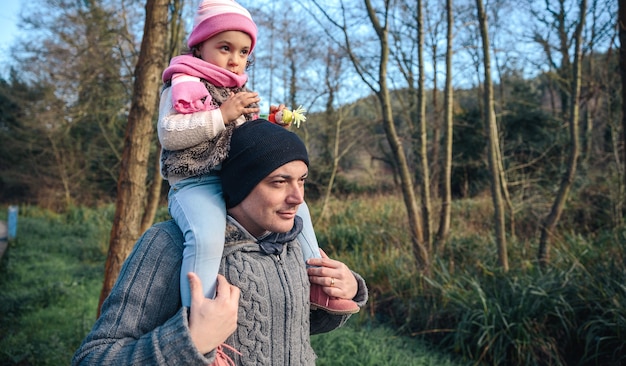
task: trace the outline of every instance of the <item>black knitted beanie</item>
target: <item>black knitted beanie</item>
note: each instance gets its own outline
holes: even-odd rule
[[[222,187],[226,208],[232,208],[245,199],[255,186],[272,172],[281,166],[292,161],[300,160],[309,165],[308,155],[305,145],[297,135],[280,126],[262,119],[260,119],[244,123],[233,131],[228,156],[222,163],[221,174]]]

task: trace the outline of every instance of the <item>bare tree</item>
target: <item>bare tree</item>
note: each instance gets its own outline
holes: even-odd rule
[[[19,77],[42,91],[25,109],[32,115],[23,122],[33,133],[29,143],[22,147],[33,157],[28,165],[33,173],[19,172],[30,191],[29,196],[35,196],[38,204],[51,209],[64,210],[76,204],[89,204],[112,192],[118,169],[123,135],[120,129],[125,119],[129,83],[123,61],[132,58],[128,49],[128,43],[123,36],[124,31],[123,19],[126,14],[111,1],[65,2],[40,0],[26,3],[23,18],[28,37],[39,41],[24,43],[14,51],[15,61],[20,63]]]
[[[428,32],[428,37],[425,44],[431,51],[431,59],[433,72],[432,79],[432,135],[430,153],[430,164],[431,198],[433,202],[439,199],[441,194],[439,185],[441,172],[443,168],[441,165],[441,137],[443,125],[445,123],[442,119],[442,109],[439,103],[439,96],[440,94],[438,80],[439,60],[441,56],[439,53],[439,43],[443,33],[441,29],[445,25],[447,14],[446,10],[442,12],[438,1],[437,6],[433,8],[432,3],[427,3],[424,10],[426,28]]]
[[[626,101],[626,80],[626,0],[619,0],[618,23],[619,29],[620,51],[619,61],[620,67],[620,73],[622,85],[621,91],[622,101],[622,152],[624,168],[623,167],[624,186],[626,186],[626,103],[623,101]]]
[[[453,94],[452,79],[453,75],[452,66],[453,49],[452,51],[453,37],[453,29],[454,21],[452,5],[453,0],[446,0],[447,31],[446,58],[445,64],[446,70],[446,76],[444,92],[444,131],[443,156],[441,182],[441,202],[439,226],[434,246],[434,252],[443,252],[450,228],[451,202],[452,201],[451,190],[452,155],[453,139]]]
[[[372,75],[356,54],[352,46],[352,41],[345,19],[347,11],[342,1],[340,5],[343,18],[343,23],[336,22],[326,10],[325,6],[316,1],[312,1],[317,8],[330,23],[340,31],[343,37],[342,44],[360,78],[372,91],[376,96],[381,108],[383,128],[394,159],[394,163],[400,177],[400,184],[406,209],[412,244],[412,252],[418,266],[421,270],[428,270],[430,262],[429,255],[424,239],[423,226],[421,219],[420,210],[417,204],[411,174],[403,147],[395,127],[387,76],[387,70],[390,51],[389,42],[389,13],[391,9],[391,0],[384,0],[382,9],[378,10],[373,7],[370,0],[364,0],[367,16],[375,32],[379,48],[377,75]]]
[[[318,130],[322,140],[320,147],[322,151],[321,156],[325,163],[330,162],[328,177],[322,201],[322,207],[315,223],[322,219],[326,213],[341,160],[345,156],[357,145],[367,138],[362,129],[362,124],[358,121],[351,120],[348,116],[358,104],[347,105],[335,109],[335,104],[341,85],[341,75],[344,70],[344,64],[341,53],[329,47],[325,57],[325,66],[324,83],[326,87],[326,106],[323,116],[324,121]]]
[[[503,201],[508,212],[509,226],[509,233],[513,238],[515,235],[515,212],[510,195],[507,176],[501,147],[500,136],[498,134],[499,143],[495,145],[496,150],[497,162],[499,166],[498,170],[500,175],[500,188],[502,192]],[[504,103],[504,96],[505,84],[502,71],[506,64],[507,59],[501,60],[498,54],[506,54],[502,47],[497,47],[494,40],[490,40],[490,46],[493,51],[495,68],[499,79],[499,92],[498,103],[494,103],[494,112],[497,104],[501,110]],[[503,22],[501,16],[503,6],[507,5],[503,2],[498,2],[491,5],[491,14],[495,21],[489,23],[494,29],[494,34],[505,33],[501,26]],[[508,20],[506,16],[504,22]],[[496,100],[494,91],[494,101]],[[506,7],[504,10],[506,13]]]
[[[364,135],[363,133],[358,133],[358,129],[351,129],[351,127],[357,127],[358,123],[350,123],[346,115],[352,110],[355,105],[343,107],[331,114],[327,112],[328,120],[332,122],[331,126],[334,132],[331,141],[331,166],[328,181],[326,185],[322,206],[319,216],[315,221],[316,223],[324,216],[328,206],[341,159],[353,149],[358,144],[362,142]],[[344,130],[353,131],[349,134],[353,137],[348,139],[344,135]]]
[[[401,2],[399,9],[401,20],[396,29],[390,29],[390,37],[393,42],[390,46],[390,52],[407,85],[408,101],[403,98],[403,93],[395,93],[394,97],[401,105],[401,113],[406,114],[412,139],[412,145],[417,167],[414,176],[418,184],[421,197],[421,219],[423,226],[424,245],[429,253],[432,249],[431,193],[428,133],[428,121],[426,112],[425,65],[424,47],[425,43],[426,22],[424,20],[424,5],[422,0],[418,0],[417,3],[410,1]],[[437,140],[433,140],[433,145],[437,145]],[[435,89],[432,94],[436,95],[437,91]]]
[[[432,246],[431,197],[430,190],[431,186],[428,153],[428,143],[426,111],[425,84],[424,37],[425,29],[423,11],[423,0],[417,0],[417,21],[418,41],[417,45],[418,63],[418,88],[417,97],[419,129],[418,137],[419,147],[418,154],[420,170],[419,180],[421,189],[422,217],[424,236],[424,244],[428,252],[432,252]],[[438,141],[433,142],[438,144]]]
[[[98,306],[98,317],[103,302],[110,292],[122,266],[134,243],[140,236],[141,223],[145,202],[145,190],[148,160],[153,133],[153,120],[160,82],[160,74],[165,66],[165,61],[170,0],[147,0],[145,8],[145,20],[142,43],[135,71],[135,78],[131,108],[129,113],[117,191],[116,208],[105,269],[105,276]]]
[[[580,9],[579,19],[574,34],[574,50],[572,70],[572,76],[570,86],[570,99],[568,105],[570,110],[568,123],[569,127],[570,145],[566,170],[563,176],[556,196],[550,211],[543,221],[541,227],[541,233],[537,258],[541,266],[545,267],[550,262],[550,240],[557,224],[562,213],[576,174],[579,151],[579,104],[581,89],[581,66],[582,52],[581,48],[582,36],[585,20],[587,1],[581,0],[579,5]]]
[[[489,168],[491,175],[491,191],[494,210],[494,224],[496,243],[498,251],[498,262],[504,271],[508,271],[509,267],[508,262],[507,245],[505,229],[505,217],[501,186],[501,168],[499,150],[499,140],[495,112],[493,84],[491,74],[490,47],[486,14],[483,5],[482,0],[476,0],[479,25],[482,40],[484,79],[484,102],[486,122],[485,121],[488,139],[488,156]]]

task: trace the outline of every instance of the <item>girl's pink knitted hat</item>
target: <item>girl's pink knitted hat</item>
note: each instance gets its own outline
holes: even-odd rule
[[[254,48],[257,37],[257,27],[248,11],[233,0],[202,0],[195,15],[193,28],[187,43],[190,48],[206,40],[219,33],[226,31],[241,31],[248,34],[252,39],[250,53]]]

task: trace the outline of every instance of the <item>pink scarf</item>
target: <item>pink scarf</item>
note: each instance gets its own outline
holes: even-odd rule
[[[170,64],[164,71],[162,77],[163,82],[169,81],[174,73],[181,73],[201,78],[207,80],[212,84],[219,87],[241,87],[246,83],[248,78],[246,74],[238,75],[230,71],[217,66],[190,55],[180,55],[171,59]]]

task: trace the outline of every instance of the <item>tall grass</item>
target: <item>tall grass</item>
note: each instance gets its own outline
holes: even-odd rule
[[[366,277],[372,293],[368,311],[381,321],[395,325],[400,331],[417,336],[448,352],[474,362],[495,365],[626,365],[626,277],[624,256],[626,229],[622,228],[584,237],[574,231],[562,233],[554,243],[551,268],[543,270],[535,266],[536,247],[532,239],[509,240],[511,271],[502,274],[497,266],[497,253],[491,237],[491,212],[485,200],[458,201],[454,203],[452,235],[443,253],[434,260],[429,273],[417,273],[412,257],[402,202],[392,197],[382,196],[355,200],[350,203],[335,202],[330,214],[316,229],[321,243],[331,255],[340,258]],[[521,217],[526,223],[532,219]]]

